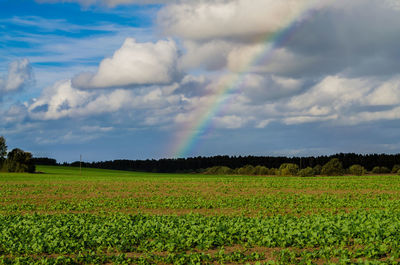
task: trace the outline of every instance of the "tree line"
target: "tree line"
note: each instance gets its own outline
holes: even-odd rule
[[[35,164],[32,158],[32,154],[24,151],[18,148],[16,148],[11,151],[7,153],[7,147],[5,138],[2,136],[0,136],[0,171],[5,172],[26,172],[31,173],[35,172]]]
[[[93,162],[82,162],[83,167],[121,170],[168,173],[180,173],[203,172],[210,168],[219,166],[234,169],[250,166],[256,167],[259,166],[271,169],[278,169],[284,164],[296,164],[299,170],[309,168],[322,167],[336,157],[343,167],[347,169],[354,165],[359,165],[367,171],[373,171],[375,168],[375,174],[381,171],[392,170],[394,166],[400,164],[400,154],[367,154],[341,153],[330,156],[289,157],[279,156],[225,156],[199,157],[151,160],[116,160]],[[34,158],[35,164],[58,165],[57,160],[49,158]],[[80,161],[69,163],[64,163],[61,165],[70,166],[79,166]]]
[[[257,165],[259,166],[246,165],[242,167],[233,169],[225,166],[215,166],[206,169],[201,173],[215,175],[267,175],[290,176],[312,177],[317,175],[332,176],[340,176],[346,174],[359,176],[367,174],[367,170],[362,166],[358,164],[355,164],[347,168],[344,168],[342,162],[337,158],[333,158],[322,166],[318,164],[314,167],[307,167],[302,169],[301,170],[297,164],[289,163],[284,163],[278,168],[268,168],[264,166]],[[375,166],[370,173],[377,174],[384,174],[391,173],[400,175],[400,164],[396,164],[390,169],[386,167]]]

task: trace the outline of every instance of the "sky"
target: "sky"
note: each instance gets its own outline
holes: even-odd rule
[[[328,155],[341,152],[370,153],[400,153],[400,0],[183,0],[0,0],[0,134],[6,138],[9,150],[17,147],[30,152],[36,157],[51,157],[63,162],[77,161],[82,154],[84,161],[100,161],[118,159],[149,159],[225,155],[295,156]]]

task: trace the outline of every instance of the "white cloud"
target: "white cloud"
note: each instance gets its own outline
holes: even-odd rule
[[[270,119],[272,120],[269,119],[265,119],[267,120],[262,120],[257,122],[255,128],[260,128],[258,129],[264,128],[268,125],[274,120]]]
[[[372,77],[358,78],[348,78],[337,76],[328,76],[319,83],[304,93],[300,95],[292,97],[286,106],[288,109],[284,122],[290,124],[329,120],[335,120],[339,123],[346,124],[355,124],[367,122],[380,119],[399,119],[397,112],[400,104],[400,78],[396,77],[383,81]],[[380,107],[385,105],[391,109],[373,109],[374,106]]]
[[[285,118],[283,120],[284,123],[289,125],[294,124],[298,124],[314,122],[319,122],[332,120],[336,120],[338,117],[338,115],[330,115],[328,116],[297,116],[293,117]]]
[[[86,91],[81,91],[73,88],[69,79],[65,81],[60,81],[50,87],[44,89],[40,98],[35,100],[33,104],[30,105],[28,109],[32,118],[39,119],[49,120],[53,119],[57,119],[68,116],[71,117],[75,114],[75,110],[81,106],[87,103],[90,98],[92,94]]]
[[[369,104],[370,105],[400,105],[400,78],[393,78],[393,79],[380,85],[371,93],[365,97],[365,102]]]
[[[86,118],[101,114],[110,113],[119,113],[123,114],[149,111],[148,115],[154,115],[153,120],[157,119],[160,123],[164,123],[168,121],[167,115],[171,114],[171,109],[179,109],[179,104],[181,101],[181,95],[175,95],[174,92],[178,85],[145,87],[134,90],[125,89],[103,90],[100,89],[91,91],[81,90],[73,87],[70,80],[66,80],[55,83],[52,87],[45,88],[39,98],[35,99],[28,107],[29,114],[32,119],[39,120],[55,120],[63,118],[76,118],[81,117]]]
[[[43,90],[42,95],[31,104],[28,108],[30,116],[34,119],[43,120],[54,120],[68,117],[70,118],[85,117],[106,113],[116,112],[124,108],[127,108],[133,104],[134,95],[131,91],[120,89],[109,91],[85,91],[77,89],[73,87],[70,80],[64,80],[66,81],[61,81]]]
[[[369,81],[361,79],[349,79],[336,76],[328,76],[315,86],[303,94],[291,99],[289,106],[295,109],[317,106],[322,105],[327,106],[331,106],[332,109],[340,109],[341,106],[347,105],[360,100],[361,97],[367,93],[370,89],[367,85]]]
[[[219,128],[235,129],[243,127],[246,123],[246,119],[247,118],[234,115],[225,115],[227,116],[217,117],[213,119],[213,123]]]
[[[95,126],[84,126],[80,129],[82,129],[82,131],[91,133],[98,132],[108,132],[113,130],[113,127],[109,127]]]
[[[14,61],[10,63],[7,76],[2,79],[0,77],[0,88],[1,96],[6,93],[11,92],[19,91],[20,90],[29,83],[33,81],[33,75],[31,66],[28,59],[23,59],[21,60]]]
[[[375,77],[351,78],[340,76],[328,76],[309,88],[300,80],[277,76],[267,75],[247,74],[242,81],[242,89],[224,96],[228,98],[222,103],[218,103],[218,97],[220,89],[233,80],[232,76],[226,76],[216,80],[207,86],[208,93],[204,95],[186,98],[185,108],[175,116],[175,121],[179,124],[191,124],[198,120],[203,119],[210,109],[214,109],[217,104],[223,104],[216,107],[219,111],[211,120],[217,128],[235,129],[244,127],[265,128],[272,122],[278,122],[289,125],[309,123],[324,123],[331,126],[340,125],[352,125],[366,123],[373,121],[399,119],[400,93],[400,76],[384,80]]]
[[[265,39],[267,34],[271,34],[284,27],[289,23],[296,19],[301,19],[301,15],[305,9],[310,7],[317,8],[319,4],[312,0],[289,0],[285,1],[265,0],[253,0],[250,5],[247,0],[233,0],[229,1],[188,1],[184,3],[174,4],[168,5],[159,13],[158,22],[164,29],[167,34],[178,36],[186,39],[199,40],[205,40],[219,38],[239,38],[247,41],[252,38],[256,40],[259,38]]]
[[[100,64],[97,73],[82,73],[75,77],[72,82],[74,86],[81,88],[96,88],[119,87],[154,84],[165,84],[172,83],[176,77],[177,73],[176,67],[177,57],[177,48],[175,44],[172,40],[164,41],[159,41],[156,43],[139,43],[134,39],[128,37],[120,49],[116,51],[112,57],[104,59]]]
[[[352,116],[348,117],[347,122],[351,123],[352,124],[357,124],[363,122],[367,122],[383,120],[399,120],[400,118],[400,107],[396,107],[389,110],[381,111],[374,111],[376,112],[370,111],[366,111],[358,113]]]

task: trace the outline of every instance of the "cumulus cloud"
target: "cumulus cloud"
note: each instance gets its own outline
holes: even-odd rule
[[[238,38],[246,41],[259,38],[265,39],[266,34],[271,34],[285,26],[295,19],[300,19],[303,10],[316,1],[306,0],[289,0],[285,1],[263,0],[253,0],[250,5],[247,0],[233,0],[231,1],[194,1],[169,5],[162,10],[158,16],[158,22],[164,29],[167,34],[178,36],[185,39],[200,40],[206,40],[218,38]],[[314,4],[313,8],[318,8],[319,4]]]
[[[77,90],[72,87],[69,79],[65,81],[60,81],[55,84],[54,85],[44,89],[40,98],[38,99],[34,99],[34,103],[30,105],[28,109],[32,117],[38,119],[42,119],[46,120],[51,119],[58,119],[63,117],[68,116],[72,117],[76,109],[88,102],[91,96],[91,92]]]
[[[32,68],[28,59],[21,59],[23,60],[18,60],[11,62],[9,66],[8,73],[4,78],[0,78],[0,92],[1,92],[0,96],[10,92],[15,92],[20,90],[28,84],[33,81],[33,75]]]
[[[398,96],[400,93],[400,79],[398,76],[384,81],[371,77],[359,78],[348,78],[337,76],[328,76],[303,94],[293,97],[286,105],[288,117],[283,120],[288,123],[301,123],[317,121],[334,120],[342,124],[357,124],[366,122],[380,118],[393,119],[398,119],[397,111],[400,105],[400,99]]]
[[[106,113],[118,113],[121,111],[138,112],[142,110],[151,110],[151,111],[164,110],[157,115],[168,115],[168,108],[177,108],[178,104],[181,100],[181,95],[173,94],[178,85],[174,84],[169,86],[137,88],[135,91],[127,89],[101,90],[88,91],[75,88],[72,84],[71,80],[65,80],[56,83],[52,86],[45,88],[39,98],[35,99],[28,107],[29,114],[32,119],[43,120],[55,120],[65,118],[89,117]],[[163,118],[163,123],[167,120]]]
[[[100,64],[96,73],[82,73],[76,76],[72,81],[73,85],[80,88],[97,88],[120,87],[124,87],[140,85],[163,84],[167,84],[172,83],[177,76],[176,62],[178,57],[176,44],[171,40],[163,41],[161,40],[155,43],[138,43],[135,39],[127,38],[121,48],[117,50],[111,58],[104,59]]]
[[[383,79],[376,77],[369,77],[351,78],[337,75],[325,77],[314,85],[303,80],[295,79],[280,76],[249,74],[242,78],[243,89],[234,91],[228,95],[224,95],[227,99],[222,103],[218,103],[219,90],[233,77],[227,76],[213,81],[207,85],[208,94],[196,95],[186,98],[186,103],[183,110],[176,115],[175,120],[178,124],[190,124],[197,120],[202,119],[209,109],[217,107],[219,110],[211,120],[213,125],[218,128],[235,129],[244,127],[265,128],[273,122],[289,125],[312,123],[324,123],[330,126],[339,125],[353,125],[367,123],[374,121],[399,119],[400,96],[400,75],[387,79]]]
[[[77,89],[73,87],[70,80],[64,80],[66,81],[61,81],[43,90],[42,95],[31,104],[28,109],[30,116],[35,119],[42,120],[54,120],[67,117],[69,118],[84,117],[118,111],[131,104],[134,97],[132,92],[128,90],[119,89],[108,92],[106,91],[85,91]]]
[[[317,2],[304,0],[298,1],[282,1],[256,0],[249,4],[244,0],[218,1],[184,1],[167,5],[159,13],[157,22],[167,36],[176,36],[181,39],[185,51],[180,62],[181,69],[189,70],[201,68],[208,70],[227,69],[234,72],[246,71],[253,72],[260,72],[297,77],[321,78],[321,76],[343,74],[353,77],[365,75],[380,75],[395,74],[400,67],[397,44],[400,40],[396,33],[400,23],[400,15],[395,7],[398,1],[388,1],[384,4],[378,0],[332,1]]]

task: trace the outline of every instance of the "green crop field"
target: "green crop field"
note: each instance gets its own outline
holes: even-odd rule
[[[37,168],[40,174],[0,173],[0,264],[247,264],[400,264],[400,176],[354,176],[302,178],[298,177],[230,176],[140,173],[108,170],[82,169],[82,173],[76,168],[42,166]]]

